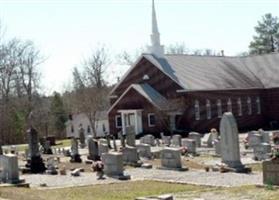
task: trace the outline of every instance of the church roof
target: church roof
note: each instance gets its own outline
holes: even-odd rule
[[[242,57],[203,56],[181,55],[167,55],[163,58],[158,58],[150,54],[142,55],[182,87],[185,91],[202,90],[211,90],[234,89],[270,88],[279,87],[279,80],[278,76],[279,72],[279,54],[277,53],[263,55]]]
[[[148,101],[154,106],[158,108],[160,110],[170,110],[171,108],[171,106],[167,99],[163,96],[157,91],[148,84],[146,83],[142,83],[144,84],[134,84],[130,85],[118,99],[111,107],[108,111],[108,113],[112,110],[125,95],[132,89],[133,89],[136,91],[143,97]]]

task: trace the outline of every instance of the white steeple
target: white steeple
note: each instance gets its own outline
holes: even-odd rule
[[[158,26],[157,22],[155,6],[154,0],[152,0],[152,27],[151,42],[151,46],[149,46],[149,53],[150,53],[158,57],[159,58],[164,57],[164,45],[163,47],[160,43],[160,34],[158,30]]]

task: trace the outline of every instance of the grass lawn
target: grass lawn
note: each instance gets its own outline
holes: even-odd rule
[[[66,139],[62,140],[57,140],[56,143],[57,145],[51,147],[55,147],[59,148],[63,147],[67,147],[71,145],[71,140],[69,139]],[[18,152],[19,151],[25,151],[26,148],[27,150],[28,146],[27,144],[21,144],[19,145],[15,145]],[[3,147],[3,150],[7,149],[7,147]]]
[[[170,193],[175,193],[187,191],[201,191],[205,188],[198,186],[187,185],[177,184],[173,184],[160,182],[150,181],[138,181],[134,182],[126,182],[115,184],[98,185],[92,186],[60,189],[44,190],[31,189],[21,188],[0,188],[0,197],[9,199],[18,200],[56,200],[60,199],[67,200],[86,200],[90,199],[99,200],[132,200],[139,196],[143,196],[156,195]]]
[[[172,193],[176,193],[177,200],[187,199],[188,200],[196,198],[213,199],[233,199],[242,200],[247,199],[254,200],[277,200],[279,195],[279,189],[269,190],[265,188],[258,188],[255,186],[246,186],[230,188],[223,188],[199,186],[178,184],[150,181],[137,181],[135,182],[125,182],[116,184],[98,185],[93,186],[58,189],[44,190],[20,188],[0,188],[0,198],[18,200],[56,200],[60,199],[67,200],[86,200],[90,199],[99,200],[132,200],[137,197]]]

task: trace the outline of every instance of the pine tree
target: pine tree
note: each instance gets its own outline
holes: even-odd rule
[[[63,132],[65,128],[65,123],[67,120],[67,116],[65,111],[63,102],[60,94],[56,92],[55,91],[51,102],[51,111],[53,126],[55,130],[59,137],[61,137]]]
[[[253,41],[250,44],[249,48],[250,50],[250,54],[262,54],[266,53],[277,52],[279,49],[279,24],[278,17],[271,16],[273,15],[269,13],[267,14],[266,14],[262,17],[262,21],[258,21],[258,25],[255,28],[257,35],[253,37]]]

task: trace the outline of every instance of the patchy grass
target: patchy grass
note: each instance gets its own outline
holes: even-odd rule
[[[187,191],[193,191],[200,192],[204,190],[204,187],[198,186],[187,185],[166,183],[161,182],[149,181],[138,181],[134,182],[126,182],[115,184],[98,185],[85,187],[80,187],[60,189],[44,190],[31,189],[21,188],[0,188],[0,197],[9,199],[18,200],[55,200],[59,199],[68,200],[85,200],[89,199],[100,200],[131,200],[137,197],[144,196],[157,195],[169,193],[175,193]]]
[[[253,171],[256,172],[262,172],[262,163],[257,163],[253,164],[248,164],[245,166],[253,168],[252,169],[252,173]]]
[[[56,143],[57,145],[51,147],[63,148],[61,147],[67,147],[71,145],[71,140],[69,139],[66,139],[62,140],[57,140]],[[20,145],[15,145],[17,150],[18,151],[25,151],[25,149],[28,149],[28,145],[26,144],[18,144]],[[2,150],[8,150],[11,148],[6,146],[2,148],[4,149]]]
[[[191,200],[195,198],[201,198],[209,200],[213,200],[217,199],[222,200],[264,200],[278,200],[279,189],[269,190],[264,187],[248,186],[235,187],[231,188],[212,187],[188,185],[180,184],[168,183],[153,181],[138,181],[132,182],[128,182],[99,185],[90,186],[59,189],[53,189],[45,190],[22,188],[0,188],[0,198],[18,200],[55,200],[59,199],[68,200],[85,200],[89,199],[100,200],[131,200],[141,196],[150,196],[170,193],[174,195],[177,200]]]

